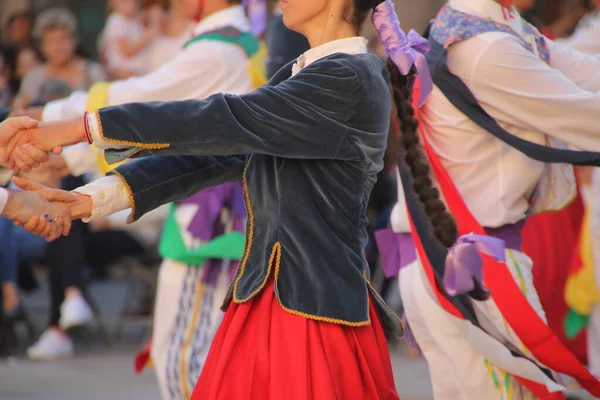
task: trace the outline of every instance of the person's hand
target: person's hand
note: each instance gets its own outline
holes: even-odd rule
[[[17,225],[24,225],[24,229],[37,235],[45,238],[50,241],[69,233],[71,225],[71,220],[68,209],[64,206],[76,198],[71,193],[59,191],[43,194],[41,192],[15,191],[9,191],[9,195],[7,203],[2,213],[2,215],[13,221]]]
[[[27,116],[22,116],[18,117],[9,118],[4,121],[0,124],[0,146],[1,148],[5,147],[11,140],[16,135],[21,131],[36,128],[39,122]]]
[[[27,129],[22,129],[9,140],[5,147],[2,161],[8,162],[9,168],[16,172],[21,170],[28,172],[49,160],[49,152],[56,154],[62,153],[62,146],[70,145],[86,141],[85,128],[83,118],[78,118],[73,120],[67,121],[43,123],[38,123],[37,128]]]
[[[13,183],[23,190],[30,191],[41,194],[45,198],[51,201],[51,199],[68,195],[70,200],[68,202],[64,202],[64,206],[68,208],[69,214],[71,219],[87,218],[91,217],[93,204],[92,200],[90,196],[81,194],[76,192],[69,192],[58,189],[53,189],[47,188],[41,185],[21,178],[15,177],[13,179]]]

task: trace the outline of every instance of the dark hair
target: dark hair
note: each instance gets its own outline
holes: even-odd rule
[[[399,146],[403,146],[404,160],[410,169],[413,177],[413,188],[423,206],[432,226],[436,238],[448,248],[456,242],[458,236],[456,223],[448,211],[430,177],[430,167],[420,141],[418,130],[418,123],[415,117],[411,101],[412,87],[415,72],[413,68],[407,76],[403,75],[392,61],[388,59],[386,65],[389,75],[397,114],[400,125],[400,133]],[[381,4],[384,0],[354,0],[355,11],[354,20],[355,25],[360,28],[364,22],[370,10]]]
[[[11,14],[7,20],[6,23],[5,28],[9,28],[13,25],[16,20],[22,19],[26,19],[31,23],[29,24],[33,25],[34,21],[33,13],[31,11],[27,10],[21,10],[23,11],[18,11]]]

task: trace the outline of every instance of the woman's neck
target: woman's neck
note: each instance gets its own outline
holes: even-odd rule
[[[356,36],[357,34],[356,29],[350,24],[344,21],[337,21],[331,20],[326,22],[325,27],[320,29],[309,30],[305,35],[309,42],[311,48],[317,47],[321,45],[332,41]]]
[[[345,2],[338,1],[332,3],[317,16],[316,16],[298,31],[303,34],[309,42],[311,48],[336,40],[356,36],[357,32],[356,27],[350,22],[352,18],[348,12],[348,8]]]

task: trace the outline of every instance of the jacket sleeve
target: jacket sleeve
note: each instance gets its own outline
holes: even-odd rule
[[[130,162],[119,166],[114,173],[122,177],[125,182],[130,195],[130,205],[133,210],[128,221],[133,222],[146,213],[164,204],[185,199],[204,189],[225,183],[238,181],[242,181],[245,162],[245,157],[235,156],[154,156]]]
[[[161,154],[226,155],[256,153],[291,158],[336,159],[352,161],[358,158],[357,152],[347,139],[347,135],[350,130],[347,123],[357,107],[360,82],[354,70],[335,58],[330,58],[312,64],[293,77],[275,86],[265,86],[251,93],[242,96],[218,94],[202,101],[193,100],[163,103],[137,103],[102,109],[97,115],[99,135],[95,135],[94,140],[97,147],[121,149],[111,161],[128,156]]]

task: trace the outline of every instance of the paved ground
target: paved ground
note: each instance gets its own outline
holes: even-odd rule
[[[76,358],[49,363],[40,363],[28,361],[21,358],[0,361],[0,400],[22,400],[26,399],[51,400],[160,400],[152,371],[146,371],[142,376],[134,376],[132,369],[132,361],[135,350],[134,346],[122,346],[118,345],[108,351],[101,349],[88,350],[82,349]],[[396,381],[402,400],[432,400],[426,368],[422,360],[408,359],[396,355],[394,358]]]
[[[49,363],[30,362],[23,357],[23,349],[18,350],[17,357],[0,360],[0,400],[160,400],[152,370],[146,371],[142,376],[135,376],[133,372],[133,356],[144,340],[143,323],[137,322],[125,329],[122,336],[108,348],[103,344],[97,327],[92,326],[88,335],[78,339],[76,347],[77,355],[74,359],[65,360]],[[432,395],[426,365],[422,359],[405,357],[400,350],[393,350],[393,360],[396,383],[402,400],[432,400]],[[107,317],[108,330],[114,333],[114,318],[124,300],[125,285],[121,283],[101,284],[93,284],[91,294],[101,308],[103,316]],[[25,303],[35,318],[35,322],[41,331],[45,321],[46,293],[43,289],[33,295],[25,297]]]

